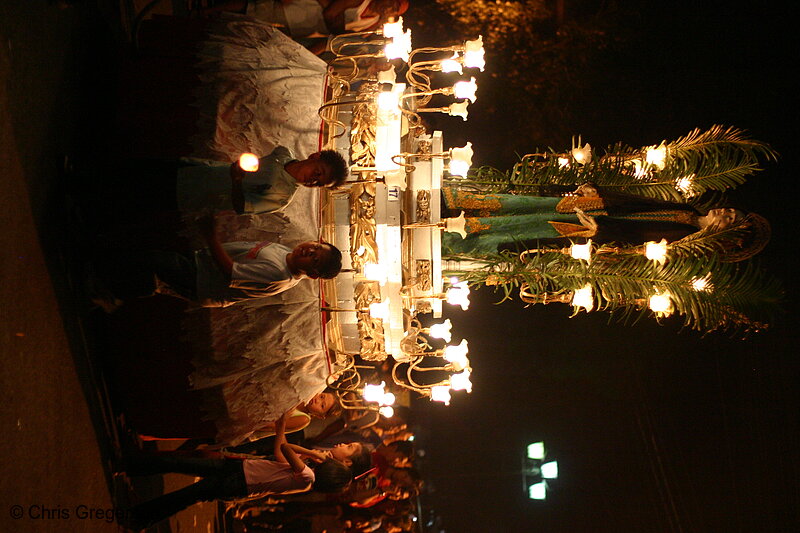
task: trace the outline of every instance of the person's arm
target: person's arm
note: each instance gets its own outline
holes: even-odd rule
[[[294,445],[290,444],[286,441],[285,431],[286,427],[286,413],[275,422],[276,431],[275,440],[275,453],[277,461],[289,464],[295,473],[301,473],[307,466],[295,450]]]
[[[300,473],[307,467],[299,455],[294,450],[291,444],[284,442],[280,445],[281,453],[284,462],[289,464],[295,473]]]
[[[317,450],[309,449],[296,444],[287,443],[288,447],[292,449],[296,454],[302,457],[307,458],[318,463],[323,462],[330,457],[324,452]]]
[[[283,452],[282,445],[287,442],[285,434],[286,416],[286,412],[274,422],[275,434],[273,452],[278,462],[289,463]]]
[[[232,276],[233,261],[223,247],[221,242],[216,233],[216,222],[213,214],[208,214],[199,218],[197,222],[201,234],[206,241],[212,257],[219,266],[228,276]]]
[[[233,208],[237,214],[243,214],[245,209],[245,201],[243,188],[242,184],[244,175],[244,171],[240,168],[239,163],[235,162],[230,165],[231,189],[231,199]]]

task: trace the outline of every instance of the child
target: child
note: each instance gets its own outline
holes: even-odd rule
[[[216,459],[190,458],[165,454],[145,459],[134,460],[127,468],[128,474],[139,475],[174,472],[200,476],[204,479],[182,489],[161,496],[132,508],[127,517],[128,525],[133,529],[139,530],[165,519],[197,502],[219,499],[232,499],[273,494],[286,494],[313,489],[320,492],[338,492],[348,486],[352,479],[352,471],[341,461],[287,442],[285,438],[285,420],[282,416],[276,423],[275,461],[263,459],[236,459],[232,458]],[[304,463],[304,457],[318,464],[313,470]]]
[[[300,185],[308,187],[335,187],[343,182],[348,172],[347,165],[341,155],[331,150],[313,153],[306,160],[297,160],[287,148],[278,145],[272,153],[260,159],[257,171],[243,171],[238,162],[229,165],[189,165],[177,169],[176,190],[176,200],[179,210],[185,215],[210,209],[217,211],[233,210],[240,214],[252,214],[269,213],[281,210],[288,205]]]
[[[207,215],[199,220],[201,232],[208,243],[208,248],[198,250],[190,257],[177,252],[151,251],[105,265],[99,264],[98,273],[108,287],[106,292],[99,290],[90,296],[94,302],[110,312],[127,298],[153,295],[153,278],[159,281],[155,291],[195,302],[204,307],[224,307],[243,300],[275,295],[291,288],[305,278],[333,279],[341,270],[341,252],[329,243],[310,241],[302,243],[292,249],[278,243],[232,242],[223,244],[216,235],[214,215]]]

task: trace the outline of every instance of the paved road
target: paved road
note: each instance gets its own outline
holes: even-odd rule
[[[125,495],[124,484],[111,475],[110,461],[116,442],[115,415],[108,405],[101,373],[94,366],[91,331],[85,331],[89,309],[82,296],[79,269],[82,259],[71,244],[77,229],[65,199],[65,183],[60,168],[63,154],[89,154],[103,147],[114,99],[113,63],[118,46],[123,42],[127,8],[144,2],[136,0],[79,0],[69,8],[45,0],[1,1],[0,6],[0,170],[0,219],[2,223],[0,266],[0,428],[7,441],[0,462],[0,531],[42,532],[117,531],[113,515],[115,500]],[[172,530],[211,530],[213,512],[198,506],[170,523]],[[168,489],[187,482],[169,477],[164,483]]]

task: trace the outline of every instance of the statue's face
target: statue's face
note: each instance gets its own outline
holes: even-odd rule
[[[717,208],[709,210],[706,216],[707,226],[711,226],[717,229],[723,229],[729,226],[738,220],[743,216],[742,212],[732,208]]]

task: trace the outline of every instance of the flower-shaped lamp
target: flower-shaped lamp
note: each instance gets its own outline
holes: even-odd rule
[[[442,339],[446,342],[450,342],[452,337],[451,331],[452,325],[450,319],[446,319],[443,323],[434,324],[429,327],[429,333],[431,337]]]
[[[666,292],[664,293],[652,295],[649,299],[649,308],[659,316],[668,316],[673,312],[673,307],[670,292]]]
[[[667,251],[667,241],[663,239],[659,242],[649,241],[645,243],[645,255],[648,259],[656,262],[662,264],[666,261]]]
[[[364,387],[363,396],[365,401],[381,403],[381,401],[385,394],[385,382],[381,382],[381,385],[370,384],[366,384]]]
[[[446,300],[448,304],[461,306],[462,310],[467,310],[469,306],[469,287],[450,287],[445,294]]]
[[[446,405],[449,405],[451,398],[450,390],[449,386],[442,385],[438,385],[431,388],[431,400],[443,403]]]
[[[449,58],[442,60],[441,64],[440,64],[442,72],[447,73],[456,72],[462,75],[463,71],[463,67],[459,59],[458,53],[454,52],[453,56]]]
[[[591,262],[591,256],[592,252],[591,243],[591,239],[585,244],[572,244],[570,247],[570,254],[572,258],[586,261],[587,263]]]
[[[405,62],[409,60],[409,55],[412,49],[411,40],[411,29],[394,37],[391,42],[387,43],[384,47],[384,54],[387,59],[401,59]]]
[[[448,109],[448,114],[451,116],[456,116],[461,117],[466,122],[468,114],[468,109],[469,101],[466,100],[461,102],[456,102],[450,105]]]
[[[465,229],[466,224],[465,215],[463,210],[458,217],[452,218],[444,218],[445,225],[444,230],[447,232],[456,233],[460,235],[463,240],[467,237],[467,233]]]
[[[472,384],[470,378],[471,373],[468,369],[461,372],[450,376],[450,388],[453,390],[465,390],[469,393],[473,392],[472,391]]]
[[[586,143],[583,147],[578,146],[571,150],[571,154],[577,163],[582,164],[587,164],[591,162],[592,158],[592,150],[590,144]]]
[[[398,17],[397,21],[393,22],[388,22],[383,25],[383,33],[384,37],[389,38],[395,38],[403,35],[403,17]]]
[[[701,278],[694,278],[691,282],[692,289],[698,292],[710,292],[713,288],[710,282],[709,276]]]
[[[455,97],[459,99],[467,99],[474,103],[476,99],[477,84],[475,78],[471,77],[469,81],[463,80],[455,83],[453,87]]]
[[[445,360],[449,362],[457,361],[462,360],[468,353],[468,343],[466,339],[462,339],[461,343],[457,345],[449,345],[445,347],[443,355]]]
[[[475,40],[467,41],[464,46],[464,65],[468,68],[478,68],[483,72],[485,65],[485,51],[483,45],[482,36],[479,36],[479,38]]]
[[[395,404],[396,398],[394,394],[390,392],[386,392],[383,396],[379,402],[381,405],[386,406],[390,406]]]
[[[582,288],[574,291],[571,305],[577,308],[584,308],[587,312],[591,312],[594,307],[593,288],[588,284]]]

